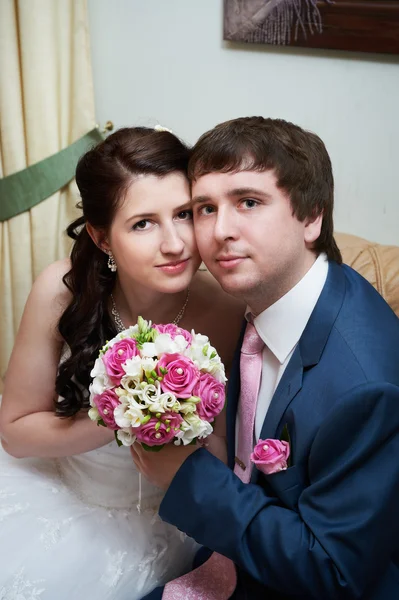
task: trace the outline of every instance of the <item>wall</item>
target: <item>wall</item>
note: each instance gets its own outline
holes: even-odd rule
[[[221,121],[238,116],[261,115],[288,119],[319,134],[326,144],[333,162],[336,184],[336,230],[353,233],[383,243],[399,243],[399,196],[397,181],[399,166],[399,124],[398,113],[399,97],[399,57],[327,51],[233,44],[222,41],[222,0],[89,0],[93,68],[98,122],[103,125],[109,118],[118,126],[136,124],[152,126],[158,122],[172,129],[188,142],[193,143],[200,134]]]

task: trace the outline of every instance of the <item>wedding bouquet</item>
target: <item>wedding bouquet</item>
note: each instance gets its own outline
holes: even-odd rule
[[[119,445],[131,446],[136,440],[147,450],[159,450],[166,444],[172,442],[186,445],[208,436],[213,430],[211,423],[224,407],[226,377],[223,363],[206,336],[185,330],[173,324],[155,325],[139,317],[137,324],[121,332],[102,348],[91,372],[90,403],[89,417],[98,424],[114,430],[116,439]]]

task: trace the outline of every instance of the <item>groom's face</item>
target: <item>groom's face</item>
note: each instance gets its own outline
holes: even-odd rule
[[[277,180],[273,171],[240,171],[231,173],[214,172],[200,177],[192,184],[192,193],[195,233],[200,254],[208,269],[227,292],[245,300],[254,312],[259,312],[275,301],[295,285],[303,276],[316,258],[310,248],[320,232],[321,219],[312,222],[300,221],[293,215],[290,199],[284,191],[277,187]]]

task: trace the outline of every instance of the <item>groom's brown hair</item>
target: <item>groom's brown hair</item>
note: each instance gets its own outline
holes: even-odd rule
[[[204,175],[215,172],[236,172],[244,170],[273,171],[277,178],[277,186],[289,195],[293,213],[299,221],[324,215],[320,235],[313,245],[316,253],[325,252],[329,259],[342,263],[342,256],[333,236],[334,183],[331,162],[325,146],[321,139],[315,134],[284,120],[259,117],[245,117],[224,122],[202,135],[192,149],[188,169],[188,176],[192,182]]]

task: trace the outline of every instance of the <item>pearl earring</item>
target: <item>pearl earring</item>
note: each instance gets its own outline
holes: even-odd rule
[[[112,272],[116,272],[117,270],[117,266],[112,253],[110,250],[108,253],[108,260],[107,265],[108,267]]]

